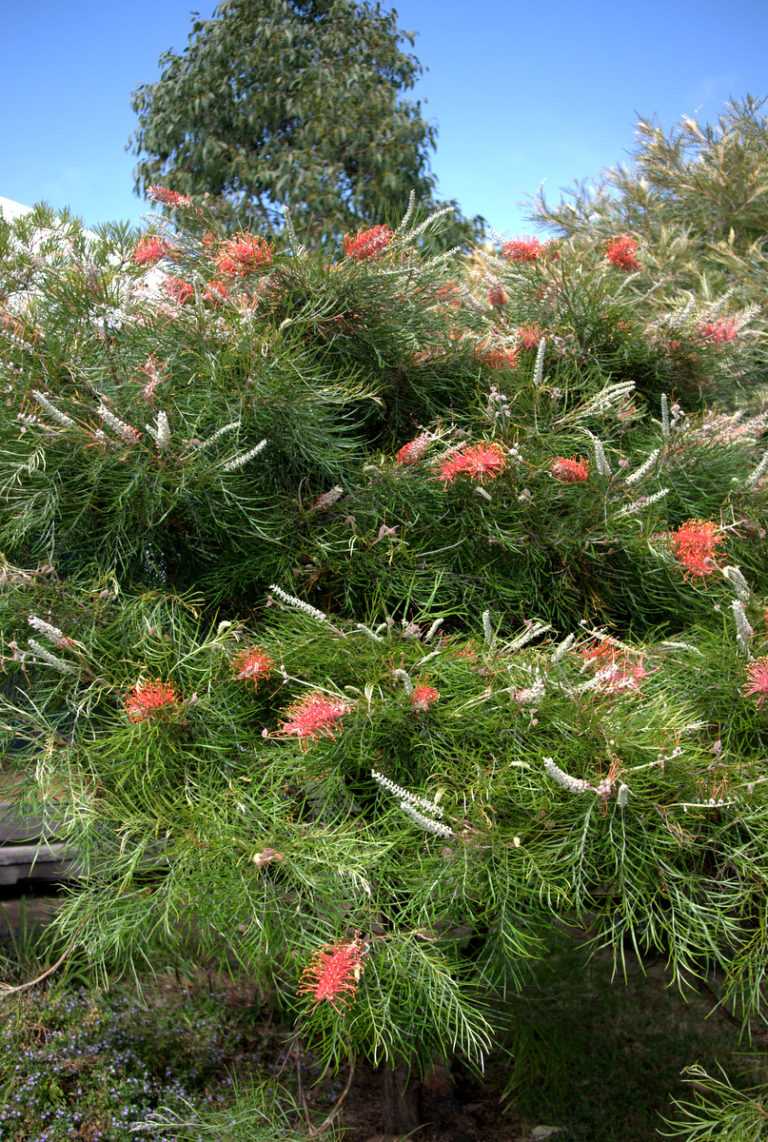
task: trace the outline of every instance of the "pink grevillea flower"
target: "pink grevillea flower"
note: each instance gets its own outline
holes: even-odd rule
[[[274,668],[274,663],[267,652],[261,647],[245,647],[235,655],[232,661],[232,667],[235,677],[242,680],[253,682],[254,689],[258,687],[259,681],[270,674]]]
[[[638,249],[638,243],[628,235],[620,235],[611,239],[607,247],[605,257],[613,265],[626,272],[632,272],[640,270],[641,266],[635,255]]]
[[[171,248],[168,243],[160,239],[155,235],[146,235],[139,240],[133,252],[133,260],[138,264],[154,264],[170,254]]]
[[[221,249],[217,258],[217,264],[221,272],[234,276],[246,274],[271,265],[273,258],[273,249],[265,239],[248,233],[240,233],[222,243]]]
[[[155,184],[151,185],[147,188],[147,197],[151,201],[178,208],[190,206],[191,202],[189,197]]]
[[[347,234],[342,241],[342,247],[345,255],[356,260],[365,260],[373,257],[388,247],[394,232],[386,225],[378,225],[368,229],[359,229],[355,235]]]
[[[700,327],[699,334],[705,340],[719,345],[735,343],[740,327],[739,323],[732,320],[724,319],[706,323]]]
[[[694,519],[689,519],[671,533],[673,553],[686,569],[686,577],[702,577],[712,574],[715,569],[719,546],[725,542],[725,538],[718,527],[714,522]]]
[[[438,690],[433,686],[426,684],[420,684],[415,686],[411,694],[410,700],[412,708],[422,711],[426,711],[430,708],[431,704],[438,700],[439,696]]]
[[[749,680],[743,684],[742,692],[745,696],[755,696],[757,709],[763,709],[768,699],[768,656],[763,656],[747,666],[746,671]]]
[[[453,482],[457,475],[464,473],[484,484],[487,479],[494,479],[503,471],[507,464],[507,457],[502,449],[495,443],[479,443],[475,445],[463,446],[460,450],[450,454],[439,463],[438,476],[446,485]]]
[[[337,1002],[346,1005],[354,998],[358,981],[363,969],[363,961],[368,949],[358,937],[350,941],[323,946],[315,952],[302,974],[298,993],[311,996],[314,1000],[312,1010],[325,1000],[340,1014]]]
[[[165,721],[167,713],[178,708],[179,699],[173,686],[167,683],[160,681],[147,680],[138,682],[126,697],[124,703],[130,722],[142,722],[158,718]]]
[[[502,247],[502,255],[511,261],[520,262],[535,262],[543,252],[544,248],[537,238],[520,238],[507,241]]]
[[[165,280],[163,284],[163,288],[166,294],[180,305],[186,304],[194,297],[194,289],[191,284],[176,276],[170,275]]]
[[[351,707],[342,700],[319,691],[309,691],[285,710],[286,717],[277,733],[278,736],[296,736],[304,748],[307,739],[322,736],[335,737],[339,727],[338,723],[342,716],[350,712]]]
[[[396,463],[403,465],[407,465],[415,463],[423,457],[429,446],[431,439],[430,433],[421,433],[421,434],[411,441],[407,443],[399,449],[396,455]]]
[[[567,458],[563,457],[556,457],[550,465],[550,474],[561,482],[570,483],[584,482],[588,479],[589,471],[589,463],[580,456]]]

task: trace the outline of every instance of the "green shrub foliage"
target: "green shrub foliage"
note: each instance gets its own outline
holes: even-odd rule
[[[475,1063],[504,1040],[504,1000],[520,993],[556,922],[577,918],[614,951],[662,949],[678,982],[720,969],[724,990],[747,1020],[760,1012],[765,959],[768,691],[766,614],[768,478],[755,349],[760,318],[692,291],[662,305],[643,248],[621,233],[608,242],[514,240],[461,257],[429,252],[432,223],[358,231],[330,261],[290,240],[281,249],[250,233],[227,234],[189,202],[165,194],[176,213],[141,235],[110,227],[95,241],[41,213],[2,230],[2,400],[0,404],[3,714],[8,766],[23,774],[26,798],[60,797],[81,872],[59,923],[97,961],[139,963],[182,941],[190,924],[209,953],[242,966],[328,1063],[362,1052],[375,1059],[431,1061],[455,1053]]]

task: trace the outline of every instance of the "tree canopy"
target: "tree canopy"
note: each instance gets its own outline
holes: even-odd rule
[[[128,146],[140,157],[135,173],[138,194],[157,182],[184,195],[209,193],[251,226],[274,230],[281,227],[284,208],[290,206],[297,230],[313,244],[339,236],[366,220],[391,221],[401,216],[411,191],[427,210],[438,206],[428,155],[435,145],[436,129],[422,115],[420,103],[403,98],[423,70],[416,57],[400,49],[403,39],[413,45],[413,34],[398,29],[396,11],[386,12],[364,0],[225,0],[209,20],[195,19],[187,46],[179,56],[170,51],[161,56],[162,78],[136,88],[131,101],[140,123]],[[456,209],[457,225],[446,234],[449,240],[464,240],[474,231]]]

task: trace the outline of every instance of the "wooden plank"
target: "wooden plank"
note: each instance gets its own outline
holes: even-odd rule
[[[28,844],[13,844],[0,846],[0,885],[12,885],[23,879],[35,879],[51,881],[60,881],[72,878],[76,873],[77,862],[71,849],[64,843],[55,843],[50,845]]]
[[[43,815],[22,815],[14,803],[0,800],[0,845],[10,841],[23,841],[54,840],[61,823],[61,815],[56,805],[52,805],[50,810]]]

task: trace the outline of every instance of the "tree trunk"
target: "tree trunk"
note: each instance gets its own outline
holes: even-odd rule
[[[400,1134],[414,1132],[419,1126],[419,1082],[413,1067],[404,1059],[400,1059],[393,1065],[385,1064],[384,1073],[382,1107],[384,1132],[390,1134]]]

